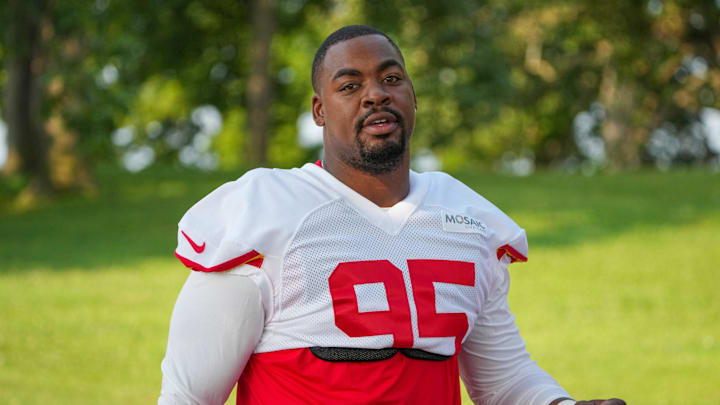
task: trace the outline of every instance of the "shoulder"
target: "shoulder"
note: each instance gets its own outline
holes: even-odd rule
[[[188,210],[180,221],[180,225],[192,222],[200,222],[193,225],[208,234],[217,229],[218,222],[226,224],[230,222],[246,220],[252,215],[257,223],[265,215],[272,214],[277,221],[286,221],[298,216],[302,210],[297,209],[289,210],[288,207],[301,208],[309,208],[328,197],[321,192],[297,169],[269,169],[262,168],[249,171],[237,180],[223,184],[199,201]]]
[[[426,201],[430,204],[444,207],[444,208],[456,210],[469,214],[477,214],[486,217],[492,217],[493,221],[505,223],[509,226],[513,225],[517,226],[504,212],[480,194],[459,180],[448,174],[443,172],[428,172],[419,175],[429,178],[430,188]]]
[[[465,221],[477,221],[487,228],[484,232],[493,249],[498,251],[498,259],[507,253],[513,261],[527,261],[527,242],[525,231],[503,211],[483,196],[459,180],[444,172],[427,172],[416,175],[424,177],[430,184],[430,189],[424,203],[440,207],[446,213],[450,222],[454,216]]]
[[[178,223],[178,246],[175,254],[189,267],[204,271],[221,271],[240,265],[253,258],[279,254],[303,218],[316,207],[333,198],[330,194],[319,188],[299,169],[263,169],[250,170],[237,180],[223,184],[192,206]]]

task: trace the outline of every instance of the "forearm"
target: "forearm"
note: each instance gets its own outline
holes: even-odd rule
[[[532,405],[547,405],[560,398],[570,398],[567,393],[553,378],[530,359],[523,346],[514,356],[505,356],[510,353],[487,353],[479,357],[465,349],[461,358],[461,371],[465,385],[472,400],[477,404],[500,405],[513,405],[517,404]]]
[[[531,359],[524,342],[514,321],[514,315],[510,312],[507,302],[507,292],[509,288],[509,276],[506,269],[503,267],[498,269],[497,279],[489,297],[483,304],[483,311],[472,331],[465,341],[459,358],[461,375],[472,400],[475,404],[502,405],[549,405],[552,401],[562,398],[569,398],[567,392],[547,373],[543,370]],[[507,258],[500,264],[507,266]]]

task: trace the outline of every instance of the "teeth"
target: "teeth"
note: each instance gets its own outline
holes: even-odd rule
[[[371,123],[374,124],[375,124],[387,122],[387,119],[378,119],[380,120],[376,120]]]

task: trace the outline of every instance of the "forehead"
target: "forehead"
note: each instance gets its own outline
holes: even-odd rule
[[[340,69],[349,68],[356,69],[362,72],[365,70],[373,70],[381,63],[389,59],[394,59],[402,64],[402,59],[396,50],[386,38],[381,35],[366,35],[337,43],[333,45],[328,49],[321,67],[320,77],[323,81],[332,76],[333,73]]]

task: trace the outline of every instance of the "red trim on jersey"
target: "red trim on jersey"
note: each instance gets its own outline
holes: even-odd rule
[[[184,265],[196,271],[209,272],[219,272],[228,270],[232,268],[240,266],[244,264],[250,264],[258,268],[262,264],[263,256],[256,251],[253,250],[243,255],[211,267],[205,267],[200,264],[181,256],[176,250],[174,254]]]
[[[511,259],[511,263],[518,261],[525,262],[529,259],[525,256],[508,244],[506,244],[497,249],[497,257],[499,261],[506,253]]]
[[[399,353],[386,360],[362,362],[334,362],[322,360],[316,357],[306,348],[252,354],[238,382],[237,405],[311,404],[316,405],[404,404],[423,405],[461,405],[457,355],[443,361],[430,361],[409,358]]]
[[[315,164],[320,167],[322,168],[323,167],[322,164],[322,159],[321,161],[320,159],[316,161]]]
[[[261,268],[264,258],[261,256],[244,263],[258,268]]]

